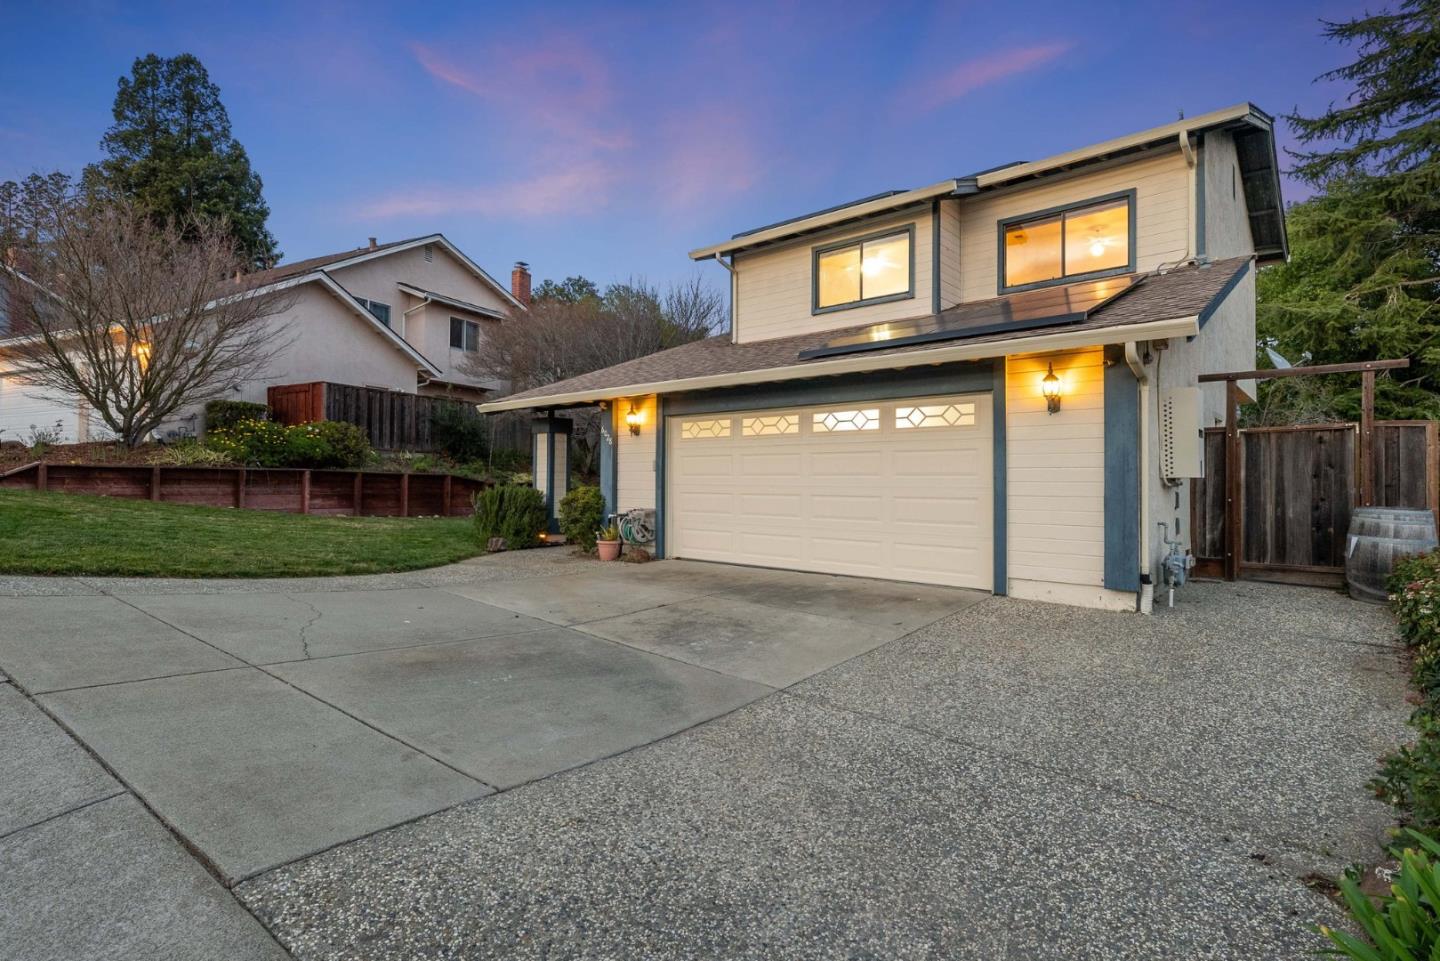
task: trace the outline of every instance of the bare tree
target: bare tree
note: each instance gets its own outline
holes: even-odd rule
[[[493,326],[468,368],[472,374],[508,381],[512,392],[543,386],[707,337],[721,329],[725,318],[723,297],[697,277],[670,285],[663,293],[640,278],[609,286],[602,294],[585,278],[570,278],[564,285],[542,284],[527,316]],[[578,469],[587,472],[593,460],[599,424],[594,411],[573,413]]]
[[[129,201],[104,201],[71,193],[51,193],[44,202],[25,205],[25,223],[0,224],[0,233],[14,244],[7,248],[12,339],[0,345],[19,377],[48,399],[87,405],[129,447],[137,446],[178,409],[218,397],[265,365],[286,343],[270,320],[291,305],[290,291],[253,287],[241,277],[247,261],[236,249],[224,222],[201,220],[160,226]]]

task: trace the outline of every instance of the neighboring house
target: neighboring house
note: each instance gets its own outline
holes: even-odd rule
[[[294,289],[294,299],[286,311],[270,321],[284,346],[257,376],[234,386],[227,399],[265,402],[269,386],[324,381],[477,401],[505,386],[466,372],[467,362],[483,349],[488,328],[527,311],[530,297],[530,275],[526,264],[516,263],[508,290],[439,233],[385,244],[372,240],[364,247],[300,261],[245,276],[246,284],[256,288],[284,285]],[[28,432],[30,425],[51,426],[58,422],[66,442],[106,437],[103,423],[84,409],[44,399],[24,382],[23,371],[7,368],[4,358],[6,331],[0,329],[0,440],[15,440]],[[202,427],[199,409],[183,411],[164,429],[197,434]]]
[[[602,486],[610,509],[656,508],[659,555],[969,587],[1003,594],[1115,609],[1148,607],[1147,580],[1160,584],[1162,527],[1189,543],[1189,476],[1201,475],[1199,433],[1225,417],[1221,385],[1196,386],[1198,373],[1254,367],[1256,265],[1288,256],[1271,117],[1244,104],[1034,162],[1018,163],[914,190],[894,191],[747,232],[690,253],[695,261],[717,260],[731,276],[732,332],[479,406],[485,412],[534,407],[550,417],[568,407],[600,404],[610,411],[602,454]]]

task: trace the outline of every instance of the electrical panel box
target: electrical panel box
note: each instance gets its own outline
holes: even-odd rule
[[[1204,477],[1204,439],[1202,417],[1202,393],[1200,387],[1171,388],[1162,392],[1160,400],[1159,424],[1161,473],[1168,479]]]

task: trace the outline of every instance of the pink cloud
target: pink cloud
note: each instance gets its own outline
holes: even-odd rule
[[[762,169],[758,151],[753,142],[747,117],[732,108],[698,107],[660,125],[656,147],[658,158],[653,179],[662,203],[672,211],[692,209],[702,203],[709,203],[741,194],[757,183]]]
[[[589,212],[604,206],[615,180],[614,172],[600,165],[590,165],[543,174],[509,183],[471,186],[431,186],[406,189],[384,196],[361,212],[361,218],[432,217],[460,212],[501,219],[519,220]]]
[[[938,75],[930,77],[912,87],[906,99],[925,113],[960,99],[977,90],[1004,79],[1042,67],[1072,49],[1074,45],[1068,41],[1007,49],[966,61]]]

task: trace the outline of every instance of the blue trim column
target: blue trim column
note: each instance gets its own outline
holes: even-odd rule
[[[1008,595],[1008,530],[1006,412],[1006,359],[1002,357],[995,360],[992,367],[993,499],[992,511],[993,575],[992,593],[998,596]]]
[[[1104,396],[1104,587],[1119,591],[1139,591],[1139,580],[1140,504],[1138,383],[1124,357],[1122,345],[1105,347]]]
[[[559,533],[557,510],[560,498],[556,498],[556,452],[557,446],[566,453],[565,469],[568,474],[568,443],[573,423],[567,418],[557,417],[552,411],[535,416],[532,422],[532,452],[538,452],[539,445],[545,445],[546,455],[546,477],[544,495],[544,502],[547,518],[547,531],[552,534]],[[569,479],[562,476],[562,480]]]
[[[600,488],[607,517],[618,512],[618,475],[616,429],[618,418],[617,405],[613,402],[600,412],[599,419],[600,449],[599,460]]]
[[[666,537],[665,504],[666,472],[666,440],[668,433],[666,422],[667,410],[667,401],[665,395],[657,395],[656,400],[656,414],[654,428],[656,432],[654,469],[656,484],[656,493],[655,497],[656,521],[655,558],[665,558]]]

